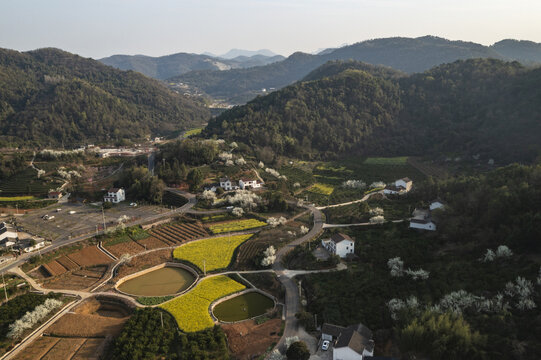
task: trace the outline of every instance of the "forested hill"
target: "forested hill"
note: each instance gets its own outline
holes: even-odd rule
[[[32,143],[39,146],[60,145],[79,145],[85,142],[95,142],[126,139],[140,139],[148,136],[163,135],[204,122],[208,119],[209,113],[204,107],[190,99],[172,92],[159,82],[134,72],[126,72],[114,69],[91,59],[87,59],[56,49],[47,48],[28,52],[19,52],[0,48],[0,139],[13,143]]]
[[[425,36],[417,38],[404,38],[400,37],[379,39],[365,41],[333,50],[325,51],[318,55],[296,53],[282,61],[264,66],[260,66],[247,69],[238,69],[223,71],[201,71],[191,72],[169,79],[173,82],[181,82],[201,91],[213,97],[226,99],[232,103],[240,104],[254,97],[263,88],[274,88],[279,89],[303,78],[316,68],[331,60],[355,60],[376,65],[383,65],[408,73],[422,72],[440,64],[449,63],[462,59],[481,58],[492,58],[508,60],[518,60],[528,64],[541,62],[541,49],[540,44],[508,41],[498,43],[491,47],[470,42],[458,41],[452,41],[432,36]]]
[[[443,65],[417,75],[389,77],[384,69],[370,72],[351,69],[355,65],[336,62],[325,65],[321,72],[332,74],[345,67],[350,69],[316,80],[298,83],[225,112],[210,122],[204,134],[208,136],[215,135],[247,143],[255,148],[269,146],[277,153],[310,158],[327,158],[354,152],[367,155],[431,155],[462,156],[479,154],[502,162],[522,160],[530,161],[541,154],[541,83],[541,69],[528,69],[516,62],[511,63],[490,59],[473,59]],[[366,67],[358,63],[357,68]]]

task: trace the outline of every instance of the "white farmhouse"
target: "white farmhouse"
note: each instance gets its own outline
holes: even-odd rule
[[[411,190],[413,185],[413,181],[407,177],[404,178],[396,180],[393,184],[386,186],[384,190],[384,194],[403,194],[407,193]]]
[[[430,210],[422,209],[414,209],[413,216],[410,220],[410,228],[417,229],[433,231],[437,230],[436,229],[436,224],[432,221],[431,214]]]
[[[362,324],[348,326],[348,328],[325,323],[322,327],[322,340],[336,341],[333,348],[333,360],[362,360],[373,355],[375,344],[372,338],[373,335],[371,330]]]
[[[354,254],[354,241],[347,235],[340,233],[336,234],[332,235],[330,239],[326,239],[322,240],[322,246],[330,253],[334,255],[338,255],[339,257],[344,258],[349,254]]]
[[[110,190],[109,188],[107,195],[104,196],[104,202],[107,202],[118,203],[125,200],[125,190],[122,188],[111,188]]]
[[[241,178],[239,181],[239,185],[240,189],[252,188],[253,189],[257,188],[261,188],[261,183],[259,183],[257,179],[253,180],[254,179]]]
[[[16,229],[10,224],[3,222],[1,223],[0,224],[0,246],[5,247],[10,247],[17,243],[18,235]]]

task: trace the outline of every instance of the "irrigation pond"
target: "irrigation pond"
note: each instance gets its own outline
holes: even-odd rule
[[[178,267],[165,266],[156,270],[151,271],[136,277],[132,278],[121,283],[117,286],[118,290],[131,295],[140,296],[163,296],[176,294],[188,288],[195,280],[195,276],[188,270]]]
[[[218,320],[226,322],[236,322],[252,318],[263,314],[268,310],[274,308],[274,301],[270,298],[258,292],[249,292],[237,296],[217,304],[213,309],[213,314]]]

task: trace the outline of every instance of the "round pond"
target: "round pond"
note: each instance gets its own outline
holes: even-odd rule
[[[234,322],[248,319],[263,314],[268,310],[274,307],[274,301],[268,297],[258,292],[249,292],[244,294],[231,298],[216,305],[213,309],[213,314],[218,320],[228,322]]]
[[[138,296],[159,296],[172,295],[180,292],[188,288],[195,280],[195,276],[189,271],[182,268],[166,266],[162,268],[149,272],[125,281],[118,285],[118,289],[125,293]]]

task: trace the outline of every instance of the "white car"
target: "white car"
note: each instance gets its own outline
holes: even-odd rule
[[[328,350],[330,343],[330,341],[328,340],[324,340],[322,343],[322,347],[321,345],[322,350],[326,351],[327,350]]]
[[[76,211],[72,211],[74,210],[68,212],[70,213],[68,214],[72,215],[76,213]]]
[[[131,204],[130,202],[130,206],[135,207],[137,206],[137,203],[132,202]]]

